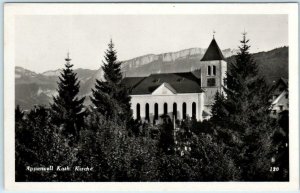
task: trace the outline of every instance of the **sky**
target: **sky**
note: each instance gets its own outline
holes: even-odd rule
[[[118,53],[118,59],[121,61],[148,54],[158,54],[177,51],[190,48],[207,48],[213,36],[213,31],[215,31],[215,38],[220,48],[225,49],[229,48],[234,49],[238,48],[242,34],[245,30],[250,41],[251,48],[250,52],[254,53],[262,51],[267,51],[284,46],[288,46],[288,15],[89,15],[78,15],[70,16],[46,15],[40,16],[32,15],[22,16],[17,16],[15,22],[15,59],[16,65],[40,73],[50,70],[55,70],[64,67],[64,59],[69,51],[75,68],[97,69],[101,66],[105,50],[111,38],[115,44],[115,47]]]

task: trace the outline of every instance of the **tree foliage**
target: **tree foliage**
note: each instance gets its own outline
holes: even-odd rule
[[[224,92],[217,92],[212,110],[212,120],[200,122],[188,119],[175,124],[178,129],[174,129],[174,124],[169,117],[165,116],[163,125],[153,126],[149,124],[138,125],[138,121],[133,121],[130,109],[130,97],[126,88],[122,83],[122,76],[120,67],[112,41],[108,45],[103,66],[105,81],[97,80],[91,99],[96,108],[91,106],[83,113],[83,104],[84,98],[78,99],[79,83],[68,58],[59,83],[58,93],[50,109],[42,106],[37,106],[28,112],[24,112],[18,105],[15,110],[16,152],[16,181],[119,181],[253,181],[288,180],[289,169],[288,138],[288,112],[282,112],[278,123],[270,118],[269,113],[270,105],[266,85],[263,77],[259,76],[257,66],[249,51],[248,41],[244,34],[238,54],[227,76]],[[54,170],[49,172],[33,172],[28,170],[27,166],[34,167],[46,167],[53,166]],[[77,172],[73,169],[78,166],[93,168],[88,171]],[[70,167],[69,171],[62,172],[56,170],[57,166]],[[275,174],[269,171],[271,167],[281,167],[280,171]],[[76,135],[77,140],[72,140],[69,135]]]
[[[58,87],[58,95],[53,98],[53,104],[51,104],[52,114],[53,123],[59,126],[64,123],[64,131],[63,131],[66,135],[70,134],[74,136],[78,136],[79,131],[82,126],[83,118],[84,114],[83,103],[86,97],[78,98],[78,95],[80,86],[80,82],[76,76],[76,73],[74,73],[72,67],[74,66],[70,63],[71,59],[69,57],[65,59],[66,61],[65,67],[59,78]]]
[[[255,180],[260,179],[265,180],[269,177],[264,174],[269,173],[271,154],[271,136],[276,126],[269,115],[270,103],[269,89],[263,77],[258,74],[258,67],[249,51],[250,46],[248,44],[249,41],[246,37],[246,33],[244,33],[241,42],[240,50],[227,73],[227,77],[225,80],[225,85],[224,89],[226,97],[225,98],[219,94],[216,97],[215,103],[213,107],[213,120],[216,120],[217,125],[217,129],[221,135],[226,136],[224,129],[226,129],[231,135],[231,140],[223,140],[227,141],[228,145],[234,146],[232,153],[237,165],[242,168],[242,179],[247,180]]]
[[[226,123],[224,120],[228,115],[228,110],[226,108],[225,100],[226,100],[224,95],[222,91],[221,92],[217,91],[214,98],[214,103],[211,110],[212,116],[211,121],[220,126],[224,127]]]
[[[100,113],[108,119],[117,119],[116,121],[132,122],[132,113],[130,107],[130,101],[131,99],[129,95],[128,90],[122,82],[121,63],[117,59],[117,52],[115,51],[113,42],[111,40],[105,53],[103,65],[102,68],[104,72],[104,76],[105,80],[96,80],[95,89],[92,89],[92,95],[91,100]]]

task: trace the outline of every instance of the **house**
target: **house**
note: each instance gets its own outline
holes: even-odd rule
[[[281,78],[272,86],[271,91],[272,97],[271,116],[275,118],[278,118],[278,115],[282,112],[286,110],[289,110],[289,102],[288,83],[288,79],[282,78]]]
[[[131,102],[131,106],[134,118],[147,122],[156,123],[160,122],[161,115],[168,115],[169,117],[181,120],[183,119],[190,118],[200,121],[205,119],[209,119],[211,115],[210,111],[214,100],[215,93],[222,90],[223,82],[227,69],[227,64],[223,55],[214,37],[202,59],[197,64],[193,64],[190,70],[186,72],[152,74],[146,77],[127,77],[123,80],[125,85],[130,88]]]

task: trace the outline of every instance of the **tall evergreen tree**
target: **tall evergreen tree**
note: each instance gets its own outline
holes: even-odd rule
[[[95,89],[92,89],[92,95],[91,100],[101,114],[105,115],[108,118],[115,119],[119,119],[123,121],[129,122],[132,118],[132,113],[130,107],[130,99],[131,99],[129,95],[128,90],[122,82],[121,63],[117,59],[117,53],[114,47],[112,40],[111,40],[105,53],[103,65],[102,68],[104,72],[104,76],[105,80],[104,81],[100,80],[96,80]]]
[[[120,85],[121,81],[122,81],[121,64],[122,63],[117,60],[117,53],[115,49],[114,50],[114,45],[111,39],[110,42],[108,45],[108,49],[106,50],[104,58],[105,58],[105,62],[103,62],[103,64],[102,68],[104,72],[104,77],[106,80],[107,81],[112,83],[116,85]]]
[[[249,41],[246,37],[246,33],[244,33],[241,42],[240,50],[235,59],[235,62],[231,64],[231,67],[227,73],[227,77],[225,81],[227,87],[224,88],[227,97],[226,101],[227,105],[226,106],[230,113],[230,117],[231,121],[235,125],[237,129],[248,128],[247,126],[256,127],[266,120],[269,120],[269,109],[271,104],[269,99],[268,87],[264,79],[258,72],[258,67],[249,51],[250,46],[248,44]]]
[[[268,87],[263,77],[258,74],[258,67],[249,51],[250,46],[248,44],[249,41],[246,37],[246,33],[244,33],[241,42],[240,50],[236,57],[234,62],[230,65],[225,82],[226,87],[224,89],[226,96],[224,106],[228,113],[226,116],[216,105],[220,105],[220,99],[213,107],[214,112],[213,113],[215,118],[222,119],[229,131],[235,134],[233,138],[235,139],[237,148],[235,153],[237,163],[242,170],[242,178],[245,180],[262,179],[266,179],[270,163],[269,159],[271,136],[273,127],[271,119],[269,115],[269,109],[271,104],[269,98]]]
[[[72,134],[72,135],[77,137],[79,135],[79,131],[82,126],[84,113],[85,113],[83,104],[86,97],[78,98],[77,96],[79,92],[80,85],[80,81],[78,81],[77,74],[72,70],[73,64],[70,63],[71,60],[68,53],[68,57],[64,60],[66,61],[65,67],[59,78],[58,87],[58,95],[55,97],[53,97],[53,104],[51,104],[52,114],[52,119],[55,124],[59,125],[64,124],[64,133],[68,135],[68,134]]]

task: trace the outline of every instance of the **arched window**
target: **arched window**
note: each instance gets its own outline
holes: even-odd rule
[[[196,104],[194,101],[192,104],[192,119],[196,119]]]
[[[208,75],[210,76],[211,74],[211,66],[208,66],[208,67],[207,71],[208,69],[207,74]]]
[[[137,103],[136,108],[136,119],[138,119],[139,121],[140,117],[140,105],[141,104]]]
[[[216,73],[216,66],[213,66],[213,74],[215,77]]]
[[[159,104],[155,103],[154,108],[154,120],[158,120],[158,105]]]
[[[183,119],[186,119],[186,109],[187,111],[186,107],[186,103],[184,102],[182,105],[182,111]]]
[[[164,103],[164,115],[168,114],[168,107],[167,103]]]
[[[177,118],[177,104],[175,103],[173,103],[173,119],[174,117],[176,121]]]
[[[145,119],[149,121],[149,105],[150,104],[146,103],[145,110]]]

